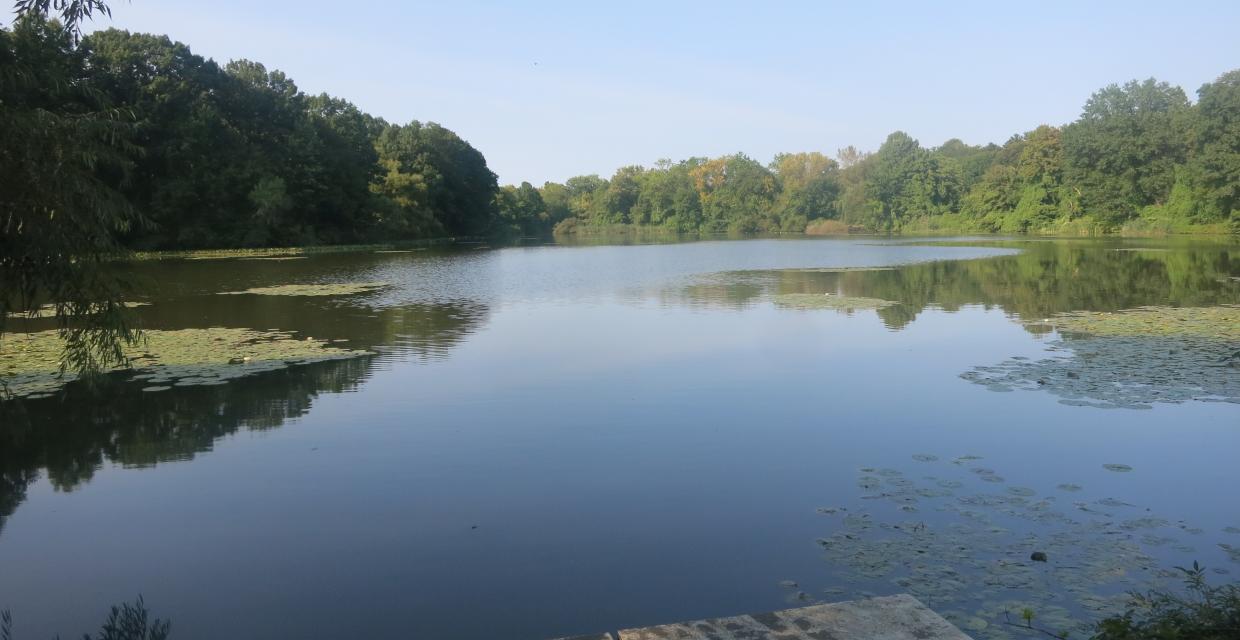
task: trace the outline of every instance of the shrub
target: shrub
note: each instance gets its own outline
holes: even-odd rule
[[[1177,568],[1185,574],[1186,595],[1153,591],[1142,594],[1133,594],[1127,611],[1122,615],[1105,619],[1099,623],[1094,636],[1095,640],[1234,640],[1240,637],[1240,585],[1212,586],[1205,581],[1204,568],[1194,562],[1192,568]]]

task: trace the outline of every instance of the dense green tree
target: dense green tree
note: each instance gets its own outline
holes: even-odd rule
[[[918,141],[903,132],[895,132],[888,137],[875,156],[875,165],[867,184],[867,197],[872,204],[870,226],[889,231],[897,229],[911,219],[956,211],[960,195],[960,178],[955,169],[919,145]]]
[[[424,190],[425,204],[435,219],[448,234],[470,236],[485,234],[491,230],[495,194],[498,188],[495,174],[490,171],[482,154],[451,131],[437,124],[413,121],[406,125],[388,125],[379,135],[375,144],[381,161],[391,176],[419,176]]]
[[[952,138],[933,151],[940,157],[954,162],[959,172],[963,189],[967,189],[979,182],[986,171],[993,163],[1001,148],[993,143],[982,146],[971,146],[956,138]]]
[[[743,154],[739,153],[703,162],[692,168],[690,172],[702,206],[704,229],[710,231],[757,232],[771,230],[767,215],[771,212],[779,192],[778,182],[774,174],[760,163]]]
[[[568,188],[561,184],[547,181],[540,190],[540,195],[543,200],[546,212],[547,223],[549,227],[553,227],[560,222],[573,216]]]
[[[570,208],[573,213],[575,219],[590,221],[604,221],[606,216],[603,212],[605,192],[607,188],[607,181],[596,175],[570,177],[565,183]]]
[[[244,150],[244,140],[230,127],[220,97],[224,92],[225,75],[215,64],[191,53],[187,47],[163,37],[109,30],[93,33],[82,45],[90,62],[89,81],[116,103],[126,105],[139,125],[137,143],[144,149],[124,190],[129,201],[151,219],[153,224],[125,236],[127,243],[141,247],[201,246],[224,227],[229,211],[250,208],[246,199],[254,184],[238,185],[233,178],[236,164],[228,161]]]
[[[527,181],[516,187],[508,185],[499,189],[496,195],[496,207],[500,225],[504,225],[509,233],[524,236],[533,236],[548,232],[550,228],[546,205],[539,191]]]
[[[1199,196],[1192,199],[1201,203],[1201,218],[1230,220],[1233,229],[1240,234],[1240,70],[1233,70],[1219,77],[1215,82],[1204,85],[1198,92],[1199,99],[1195,123],[1195,141],[1190,171],[1200,189]]]
[[[602,193],[601,206],[596,210],[599,216],[599,222],[606,224],[627,223],[631,222],[631,210],[637,202],[645,172],[641,166],[627,166],[619,169],[607,183],[607,187]]]
[[[1151,79],[1142,82],[1132,81],[1122,85],[1111,85],[1093,94],[1087,102],[1079,119],[1063,129],[1063,145],[1067,178],[1082,191],[1082,205],[1087,212],[1109,223],[1116,224],[1133,217],[1145,206],[1166,202],[1175,181],[1175,166],[1185,162],[1189,150],[1188,139],[1190,105],[1182,89]]]
[[[841,169],[839,175],[840,185],[840,194],[835,206],[839,220],[848,225],[861,225],[874,218],[873,205],[867,198],[866,189],[868,175],[872,172],[876,164],[872,153],[858,152],[853,146],[838,150],[837,156]]]
[[[286,75],[250,61],[233,61],[223,69],[163,37],[109,30],[94,33],[82,42],[90,63],[89,80],[117,103],[127,105],[137,121],[142,155],[135,159],[134,179],[123,189],[127,198],[156,224],[125,239],[131,245],[143,247],[253,246],[350,241],[364,237],[374,204],[369,186],[378,170],[366,116],[348,102],[326,96],[306,97]]]
[[[657,167],[644,175],[641,191],[630,213],[634,223],[660,225],[679,231],[696,231],[701,223],[702,211],[700,197],[694,185],[690,172],[696,162],[690,161],[673,164],[669,161],[661,161]]]
[[[836,203],[841,189],[838,163],[818,152],[777,155],[772,163],[772,168],[781,183],[781,196],[777,207],[781,215],[781,227],[793,231],[798,225],[803,229],[808,221],[819,218],[838,218]]]

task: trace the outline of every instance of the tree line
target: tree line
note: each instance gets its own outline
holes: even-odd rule
[[[325,94],[307,95],[284,73],[244,59],[220,65],[163,36],[108,29],[79,38],[59,22],[31,13],[0,33],[0,60],[7,71],[0,84],[0,106],[6,116],[28,115],[36,127],[39,119],[61,119],[64,126],[94,120],[102,129],[75,146],[85,157],[80,177],[92,200],[111,201],[114,216],[126,219],[116,236],[125,248],[156,249],[331,244],[428,237],[484,235],[493,231],[496,179],[481,153],[448,129],[430,122],[389,123],[364,112],[348,101]],[[2,151],[6,182],[24,173],[45,172],[64,158],[39,155],[60,149],[17,128]]]
[[[846,147],[832,157],[816,152],[780,154],[766,165],[743,154],[621,167],[609,179],[587,174],[557,184],[500,186],[481,153],[447,128],[430,122],[388,123],[333,95],[306,95],[284,73],[244,59],[220,65],[163,36],[107,29],[83,37],[36,11],[0,33],[0,108],[11,135],[0,158],[6,181],[31,187],[30,202],[52,187],[33,174],[61,160],[47,155],[61,147],[28,132],[49,117],[75,142],[78,190],[60,194],[59,210],[92,206],[108,212],[94,220],[113,223],[117,243],[129,249],[167,249],[334,244],[454,236],[534,234],[626,224],[684,232],[741,233],[858,230],[884,232],[947,230],[1009,232],[1224,229],[1240,227],[1240,69],[1201,87],[1194,104],[1181,89],[1153,79],[1106,87],[1090,97],[1077,120],[1061,127],[1044,125],[999,144],[972,146],[956,138],[930,149],[897,130],[873,153]],[[0,195],[0,205],[21,209],[21,193]]]
[[[941,230],[1001,232],[1240,231],[1240,70],[1233,70],[1200,88],[1194,104],[1180,88],[1152,79],[1105,87],[1089,97],[1078,120],[1060,127],[1043,125],[998,144],[971,146],[956,138],[929,149],[904,132],[891,133],[875,153],[843,148],[832,158],[817,152],[782,154],[765,165],[743,154],[619,168],[608,180],[595,175],[573,177],[565,182],[502,188],[500,208],[528,232],[552,226],[563,232],[617,224],[661,227],[683,232],[772,232],[829,231],[908,232]]]

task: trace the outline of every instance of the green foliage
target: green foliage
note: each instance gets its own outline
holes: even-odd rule
[[[1122,86],[1111,85],[1095,93],[1087,102],[1080,118],[1063,129],[1063,144],[1066,176],[1082,193],[1082,204],[1088,212],[1113,225],[1133,216],[1144,206],[1165,202],[1173,184],[1176,166],[1184,163],[1189,152],[1188,138],[1191,110],[1183,90],[1151,79],[1141,82],[1132,81]]]
[[[44,304],[53,304],[67,345],[61,367],[90,372],[123,361],[122,347],[138,338],[127,322],[122,304],[124,285],[100,266],[123,251],[115,238],[141,224],[143,220],[113,185],[124,182],[132,167],[134,129],[122,110],[111,108],[102,95],[74,81],[82,74],[86,62],[75,48],[73,32],[32,13],[19,19],[12,31],[0,30],[0,140],[0,172],[6,183],[0,194],[0,337],[10,314],[34,313]]]
[[[400,210],[414,217],[430,214],[448,234],[472,236],[488,233],[491,229],[497,183],[495,174],[490,171],[482,154],[451,131],[435,123],[421,123],[415,120],[406,125],[385,125],[374,142],[381,165],[387,169],[389,177],[415,184],[417,193],[407,205],[401,205]],[[406,191],[407,195],[414,196],[414,192]]]
[[[572,178],[564,185],[546,183],[543,194],[555,193],[556,224],[570,216],[577,221],[559,229],[624,224],[657,226],[682,231],[776,232],[814,229],[864,229],[877,232],[926,231],[981,231],[1011,233],[1095,233],[1120,230],[1138,233],[1212,232],[1228,227],[1240,234],[1240,73],[1237,69],[1202,87],[1198,105],[1190,104],[1181,89],[1153,80],[1108,86],[1090,97],[1077,121],[1062,127],[1043,125],[998,145],[971,146],[956,138],[930,150],[904,132],[893,132],[875,153],[864,153],[851,146],[839,150],[837,163],[818,153],[779,154],[767,169],[742,154],[674,163],[664,160],[651,169],[625,167],[608,182],[596,176]],[[838,220],[840,225],[823,225],[817,220]]]
[[[867,199],[873,203],[870,210],[871,218],[866,223],[877,230],[895,231],[914,218],[931,216],[951,212],[957,208],[960,195],[960,177],[955,166],[921,147],[917,141],[903,132],[895,132],[888,137],[875,156],[875,166],[866,183]]]
[[[133,234],[125,241],[142,248],[183,248],[296,245],[421,237],[438,234],[479,235],[490,230],[496,181],[478,152],[450,131],[435,124],[390,125],[365,114],[346,101],[326,95],[307,96],[284,74],[247,60],[232,61],[222,69],[163,37],[109,30],[93,34],[82,43],[90,63],[90,80],[136,114],[143,133],[144,156],[138,160],[135,178],[125,195],[157,223],[149,233]]]
[[[519,187],[503,186],[496,195],[496,210],[502,224],[506,225],[509,232],[524,236],[534,236],[547,231],[550,222],[547,211],[547,205],[539,191],[528,182],[523,182]]]
[[[803,228],[810,220],[839,217],[836,204],[841,188],[838,162],[816,152],[777,155],[771,166],[781,184],[780,198],[776,208],[786,216],[781,226],[791,231],[795,226],[793,219]]]
[[[17,0],[14,5],[14,12],[19,16],[29,15],[46,16],[55,14],[76,43],[79,37],[82,22],[93,18],[96,12],[107,17],[111,17],[111,9],[101,0]]]
[[[1128,610],[1122,615],[1106,619],[1099,623],[1094,636],[1095,640],[1227,640],[1240,637],[1240,585],[1212,586],[1206,582],[1204,569],[1195,562],[1191,568],[1178,567],[1185,577],[1186,595],[1163,592],[1151,592],[1143,594],[1133,594]]]
[[[1202,216],[1212,220],[1229,221],[1235,232],[1240,233],[1240,70],[1234,70],[1220,76],[1215,82],[1204,85],[1198,92],[1199,100],[1196,109],[1194,147],[1188,175],[1193,187],[1193,197],[1202,201]]]
[[[112,183],[127,202],[154,224],[121,233],[120,242],[133,248],[160,249],[331,244],[414,238],[445,234],[478,235],[490,232],[497,215],[493,203],[497,187],[482,155],[450,131],[432,123],[389,124],[364,113],[349,102],[323,94],[309,97],[281,72],[252,61],[234,60],[223,67],[192,53],[187,46],[164,37],[111,29],[94,33],[64,53],[82,58],[81,69],[69,79],[98,92],[133,118],[135,152],[127,181]]]

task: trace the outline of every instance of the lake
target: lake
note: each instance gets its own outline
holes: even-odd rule
[[[1001,612],[1027,603],[1050,625],[1085,623],[1120,605],[1123,590],[1178,583],[1173,567],[1199,560],[1218,581],[1240,574],[1240,337],[1240,244],[1210,240],[798,238],[591,246],[456,247],[398,252],[327,253],[296,259],[160,260],[133,263],[135,314],[144,329],[209,348],[223,326],[344,352],[327,360],[299,355],[219,379],[185,355],[181,376],[119,373],[94,386],[76,382],[12,402],[0,428],[0,607],[12,610],[19,639],[96,630],[109,605],[143,595],[154,615],[172,619],[173,638],[541,638],[781,608],[868,595],[910,592],[978,638],[1005,638]],[[288,295],[287,284],[371,284],[337,295]],[[50,320],[15,321],[18,329],[45,330]]]

